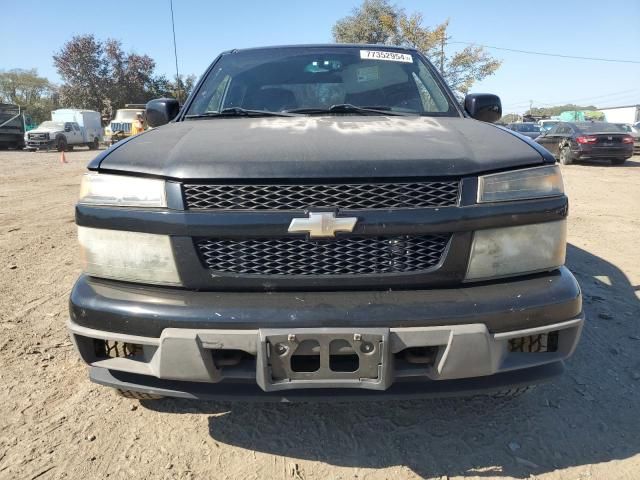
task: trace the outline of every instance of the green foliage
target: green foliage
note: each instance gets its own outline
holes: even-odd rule
[[[58,98],[55,86],[49,82],[46,78],[38,76],[36,69],[24,70],[26,69],[10,69],[12,70],[0,71],[0,102],[15,104],[20,106],[24,112],[30,114],[35,122],[38,123],[50,118],[50,111],[58,106],[57,102]]]
[[[447,32],[449,21],[445,22],[432,28],[423,25],[423,17],[420,13],[406,14],[404,10],[393,5],[387,0],[364,0],[361,6],[356,8],[351,15],[337,21],[332,29],[334,40],[339,43],[364,43],[409,46],[417,49],[430,59],[441,72],[452,89],[462,95],[466,94],[475,82],[492,75],[500,66],[502,62],[488,54],[482,47],[469,46],[460,51],[449,54],[446,47],[448,39]]]
[[[585,120],[604,121],[605,119],[605,115],[603,112],[597,111],[584,111]]]
[[[74,37],[61,48],[53,57],[55,65],[64,83],[60,88],[61,102],[66,106],[92,109],[99,111],[106,117],[112,117],[117,109],[122,108],[128,103],[144,103],[159,96],[169,96],[184,101],[195,83],[196,77],[192,75],[172,81],[161,75],[155,75],[155,62],[150,56],[123,52],[122,43],[114,39],[98,40],[92,35],[82,35]]]
[[[547,107],[537,107],[527,111],[525,114],[528,114],[536,116],[557,116],[561,113],[565,111],[583,111],[596,110],[596,107],[591,105],[589,106],[582,106],[571,104],[562,105]]]
[[[182,103],[184,102],[193,89],[197,80],[195,75],[192,74],[187,76],[181,75],[178,81],[170,80],[164,75],[159,76],[154,78],[151,90],[152,96],[153,98],[164,97],[176,98]]]
[[[385,0],[365,0],[361,7],[354,9],[353,14],[337,21],[332,30],[335,41],[339,43],[395,44],[400,42],[398,24],[403,12]]]

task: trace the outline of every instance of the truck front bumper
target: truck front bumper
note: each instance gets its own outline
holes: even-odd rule
[[[91,379],[98,383],[122,389],[189,398],[230,398],[299,399],[322,398],[457,395],[538,383],[561,372],[563,360],[573,353],[584,321],[579,287],[568,269],[562,268],[554,272],[519,279],[447,289],[382,292],[294,292],[262,293],[196,292],[99,280],[81,276],[71,293],[69,330],[82,359],[91,366]],[[310,370],[306,361],[296,367],[299,358],[317,360],[317,365]],[[127,355],[114,354],[113,346],[126,346]],[[347,370],[333,364],[349,357]]]
[[[50,149],[54,147],[55,141],[53,140],[48,140],[42,139],[44,140],[27,140],[26,143],[26,148],[29,149],[34,149],[38,150],[45,149]]]

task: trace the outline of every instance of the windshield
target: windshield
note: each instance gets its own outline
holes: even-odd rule
[[[602,122],[592,122],[588,123],[579,123],[575,126],[583,133],[624,133],[625,131],[621,126],[614,124]]]
[[[120,122],[132,122],[136,119],[138,114],[143,115],[145,111],[141,110],[118,110],[115,117],[113,121]]]
[[[64,129],[64,123],[60,122],[48,121],[44,121],[40,126],[40,128],[48,128],[50,129],[55,128],[60,129]]]
[[[540,127],[537,125],[529,123],[524,123],[522,124],[518,124],[514,125],[514,129],[519,132],[540,132]]]
[[[186,115],[191,116],[223,111],[227,109],[243,109],[256,111],[316,113],[320,110],[329,110],[332,106],[348,104],[355,106],[401,113],[438,116],[459,116],[458,112],[441,87],[431,68],[414,53],[387,50],[382,47],[368,49],[352,47],[293,47],[283,48],[248,50],[222,55],[204,81]],[[356,110],[334,109],[334,113],[349,114]]]

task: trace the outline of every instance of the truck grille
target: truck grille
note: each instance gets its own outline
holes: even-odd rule
[[[49,133],[29,133],[28,135],[28,139],[33,140],[49,140]]]
[[[312,241],[301,238],[279,238],[231,239],[207,238],[194,240],[204,265],[212,272],[235,274],[280,275],[329,275],[384,274],[428,271],[438,265],[449,242],[451,234],[434,234],[419,236],[408,235],[388,237],[345,237],[334,240]]]
[[[121,131],[125,133],[130,133],[132,124],[129,122],[111,122],[110,127],[111,131],[114,132]]]
[[[185,203],[187,209],[236,210],[302,210],[321,207],[344,209],[377,209],[457,206],[458,202],[460,186],[459,180],[446,180],[444,181],[426,181],[406,183],[319,184],[243,185],[187,184],[183,185]]]

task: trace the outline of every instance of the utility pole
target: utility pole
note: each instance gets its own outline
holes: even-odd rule
[[[181,94],[182,88],[178,67],[178,62],[176,41],[174,21],[174,16],[172,0],[169,0],[170,4],[173,39],[174,51],[176,74],[176,82],[178,101],[181,102]]]

